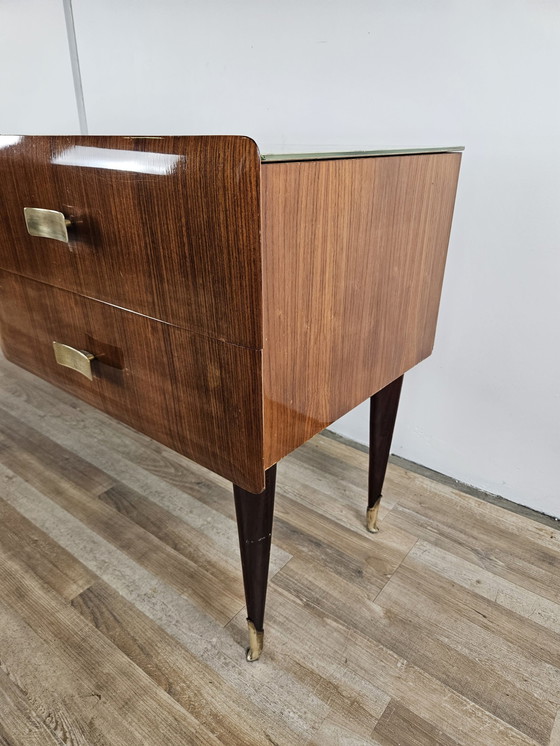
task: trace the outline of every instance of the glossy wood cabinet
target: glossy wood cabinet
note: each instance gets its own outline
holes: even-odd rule
[[[364,399],[372,396],[372,426],[369,527],[374,530],[403,373],[431,354],[461,156],[459,149],[373,153],[262,157],[252,139],[237,136],[133,137],[24,137],[0,137],[0,333],[6,357],[234,482],[250,631],[249,659],[260,657],[274,496],[274,464]]]

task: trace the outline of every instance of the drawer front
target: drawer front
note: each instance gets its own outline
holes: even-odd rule
[[[10,360],[249,490],[257,492],[264,488],[262,430],[261,352],[218,341],[93,300],[0,270],[0,330],[4,354]],[[91,379],[78,370],[71,349],[92,354]],[[67,346],[58,350],[59,363],[52,342]]]
[[[245,137],[41,137],[0,137],[0,267],[38,280],[156,318],[216,338],[259,349],[262,345],[259,203],[260,159],[255,142]],[[23,208],[38,208],[62,214],[53,234],[53,212],[28,216],[34,234],[44,229],[56,238],[28,234]]]

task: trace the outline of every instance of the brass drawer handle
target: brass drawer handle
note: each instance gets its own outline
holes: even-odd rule
[[[75,370],[91,380],[93,380],[93,376],[91,366],[91,362],[95,359],[95,355],[86,351],[76,349],[61,343],[53,341],[53,345],[56,362],[61,365]]]
[[[67,227],[72,223],[61,212],[54,210],[40,208],[24,207],[24,217],[28,233],[33,236],[49,238],[67,243],[69,242]]]

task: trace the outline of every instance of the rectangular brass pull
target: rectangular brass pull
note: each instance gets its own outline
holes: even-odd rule
[[[49,238],[67,243],[69,242],[67,228],[71,221],[65,218],[64,214],[58,211],[54,210],[40,208],[24,207],[24,214],[27,230],[30,235],[35,236]]]
[[[93,376],[91,366],[91,362],[96,356],[88,352],[76,349],[61,343],[53,341],[53,345],[56,362],[61,365],[75,370],[91,380],[93,380]]]

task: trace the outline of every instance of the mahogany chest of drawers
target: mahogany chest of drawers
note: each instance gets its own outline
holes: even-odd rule
[[[127,137],[24,137],[0,137],[0,333],[5,357],[234,482],[250,634],[249,660],[260,656],[273,505],[275,463],[366,398],[372,397],[369,526],[374,531],[403,373],[429,355],[432,349],[461,155],[457,150],[261,157],[254,141],[241,136]]]

